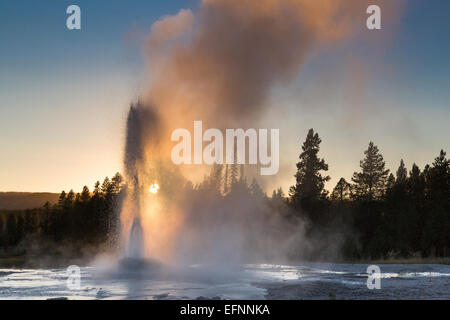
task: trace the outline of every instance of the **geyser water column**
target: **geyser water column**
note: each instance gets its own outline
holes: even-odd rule
[[[128,212],[126,214],[122,211],[122,222],[123,228],[122,233],[125,237],[126,252],[126,256],[133,258],[142,258],[144,251],[144,243],[143,230],[141,221],[142,207],[141,194],[146,191],[145,181],[149,174],[147,167],[149,160],[147,145],[153,142],[157,135],[157,121],[153,111],[140,102],[131,106],[128,114],[126,130],[126,137],[124,161],[124,167],[127,186],[127,194]],[[131,228],[127,230],[126,226],[131,224]]]
[[[142,258],[143,256],[143,247],[144,243],[143,238],[143,232],[140,217],[134,217],[133,222],[128,240],[127,256],[133,258]]]

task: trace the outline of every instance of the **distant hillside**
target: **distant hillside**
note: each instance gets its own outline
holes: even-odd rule
[[[44,192],[42,193],[20,192],[0,192],[0,209],[14,210],[29,209],[33,208],[42,207],[47,201],[53,204],[57,203],[59,195],[58,193],[48,193]]]

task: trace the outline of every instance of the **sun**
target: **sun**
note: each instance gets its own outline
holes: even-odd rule
[[[159,189],[159,185],[155,183],[153,184],[149,187],[149,192],[155,194],[157,193]]]

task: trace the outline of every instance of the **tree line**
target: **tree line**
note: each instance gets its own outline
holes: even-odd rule
[[[324,183],[331,178],[323,174],[329,169],[327,163],[318,156],[321,140],[318,134],[311,128],[303,144],[299,162],[297,163],[296,184],[290,188],[288,202],[299,213],[312,221],[310,231],[327,230],[333,226],[340,226],[344,232],[343,256],[347,258],[366,259],[374,259],[394,257],[411,257],[415,256],[426,257],[450,257],[450,161],[442,149],[431,165],[426,165],[422,171],[414,162],[409,172],[402,159],[397,170],[393,172],[386,168],[384,159],[377,146],[371,141],[364,153],[364,157],[360,162],[360,169],[353,174],[350,183],[341,177],[330,194],[324,189]]]
[[[24,254],[81,256],[91,249],[93,255],[97,251],[113,247],[117,244],[120,227],[119,210],[125,187],[122,176],[118,173],[110,180],[107,176],[101,185],[97,180],[92,193],[86,185],[79,194],[72,190],[68,192],[62,191],[56,204],[45,203],[43,207],[39,208],[23,210],[6,210],[0,211],[0,254]]]
[[[430,165],[426,165],[422,170],[415,164],[408,170],[401,159],[397,170],[390,172],[378,147],[371,141],[357,170],[351,178],[351,182],[341,177],[330,193],[325,188],[325,183],[330,180],[327,161],[319,157],[321,139],[317,133],[310,129],[301,147],[295,181],[286,196],[280,187],[268,197],[256,180],[247,181],[243,165],[213,165],[209,174],[197,185],[187,182],[183,187],[188,211],[198,212],[189,217],[201,224],[204,220],[198,213],[236,216],[251,213],[243,223],[281,219],[285,225],[295,225],[302,221],[302,231],[313,245],[306,247],[299,242],[289,249],[291,259],[326,260],[325,251],[339,251],[332,259],[350,260],[419,257],[450,257],[450,162],[443,149]],[[57,204],[51,205],[47,203],[41,208],[17,211],[0,211],[0,253],[16,252],[27,252],[39,244],[39,250],[48,253],[58,253],[58,248],[70,249],[71,254],[80,255],[87,248],[97,251],[117,248],[120,234],[120,214],[121,202],[126,192],[126,185],[118,172],[112,179],[106,178],[103,183],[97,182],[92,192],[85,186],[80,193],[62,191]],[[248,245],[252,248],[264,242],[271,243],[283,240],[283,229],[277,224],[259,223],[261,228],[243,228],[244,232],[256,232],[261,233],[248,238]]]

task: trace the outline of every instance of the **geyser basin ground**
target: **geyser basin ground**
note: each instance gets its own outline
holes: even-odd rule
[[[381,290],[369,290],[366,286],[367,277],[366,272],[368,265],[358,264],[332,264],[306,263],[294,265],[252,264],[227,272],[196,266],[177,272],[168,272],[161,276],[153,274],[143,275],[137,279],[133,277],[106,275],[96,267],[82,267],[81,272],[81,289],[76,291],[69,290],[66,285],[66,269],[0,269],[0,299],[42,299],[60,297],[67,297],[71,299],[244,299],[421,299],[450,299],[450,266],[442,265],[380,265],[382,273]]]

